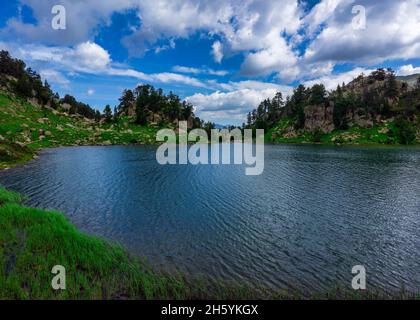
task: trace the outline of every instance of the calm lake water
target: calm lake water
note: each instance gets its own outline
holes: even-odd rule
[[[338,283],[350,287],[352,266],[360,264],[367,268],[367,288],[398,289],[403,285],[408,289],[419,291],[420,287],[420,148],[383,148],[300,146],[265,146],[265,170],[261,176],[246,176],[242,165],[173,165],[162,166],[156,163],[154,147],[137,146],[77,147],[44,150],[39,159],[17,168],[0,173],[0,184],[29,196],[28,205],[62,210],[75,225],[86,232],[119,242],[136,254],[147,257],[150,263],[172,270],[176,268],[195,275],[205,274],[211,277],[259,283],[272,288],[305,290],[310,292],[327,290]]]

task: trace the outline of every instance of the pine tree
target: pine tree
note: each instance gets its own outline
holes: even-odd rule
[[[395,73],[392,69],[388,69],[388,71],[386,75],[386,96],[390,98],[394,98],[398,96],[399,93],[398,86],[396,78]]]
[[[32,86],[28,77],[29,76],[23,75],[25,76],[20,77],[17,82],[16,85],[16,91],[18,94],[19,95],[23,97],[28,98],[32,97]]]
[[[104,109],[104,114],[106,122],[109,123],[112,121],[112,111],[110,105],[106,105]]]

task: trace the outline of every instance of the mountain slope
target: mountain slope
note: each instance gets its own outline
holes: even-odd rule
[[[265,99],[253,112],[248,114],[248,128],[266,128],[266,140],[272,142],[312,143],[361,144],[420,144],[420,78],[414,76],[406,77],[404,81],[399,81],[392,70],[378,69],[367,76],[361,75],[349,83],[338,87],[329,93],[321,83],[307,88],[303,85],[299,85],[291,96],[284,101],[280,92],[272,99]],[[408,83],[415,79],[414,86]]]
[[[112,124],[100,123],[77,114],[70,114],[50,108],[32,104],[14,94],[0,91],[0,168],[4,168],[29,159],[41,148],[61,146],[84,145],[139,144],[148,144],[155,143],[155,137],[158,127],[134,125],[127,117],[122,117]]]

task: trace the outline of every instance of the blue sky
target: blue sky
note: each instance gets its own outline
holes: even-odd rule
[[[88,1],[74,0],[10,0],[2,3],[0,14],[0,48],[9,50],[13,56],[20,58],[40,73],[60,95],[68,93],[100,110],[107,104],[116,105],[123,90],[146,82],[162,88],[167,92],[171,90],[194,104],[198,115],[204,119],[223,124],[241,124],[245,119],[246,113],[257,106],[260,101],[280,91],[287,96],[298,83],[312,84],[321,81],[330,90],[339,83],[350,81],[360,73],[367,73],[377,67],[391,67],[401,75],[420,73],[420,4],[418,0],[397,1],[339,0],[311,1],[287,0],[222,0],[205,1],[201,0],[92,0]],[[66,9],[66,30],[55,30],[51,27],[52,7],[58,3]]]

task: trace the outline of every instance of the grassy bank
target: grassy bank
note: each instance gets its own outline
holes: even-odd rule
[[[61,213],[26,207],[21,204],[21,195],[0,188],[0,299],[194,299],[216,298],[217,299],[263,297],[267,295],[245,287],[220,283],[215,284],[203,279],[187,279],[181,275],[172,275],[154,270],[140,259],[129,255],[123,248],[94,237],[86,235],[76,230]],[[54,276],[51,272],[53,265],[63,265],[66,269],[66,290],[56,291],[51,288],[51,281]]]
[[[294,130],[293,127],[296,120],[293,118],[283,118],[277,125],[266,133],[265,140],[272,143],[301,143],[305,144],[316,143],[336,145],[400,145],[400,129],[393,120],[384,121],[376,123],[368,128],[364,128],[356,126],[351,127],[346,130],[334,130],[328,133],[324,133],[321,131],[313,132],[309,132],[301,130]],[[420,133],[418,124],[413,130],[417,130],[417,139],[412,143],[420,145]]]
[[[180,273],[173,275],[152,268],[142,259],[132,256],[123,248],[100,239],[79,232],[61,213],[26,207],[21,204],[22,197],[18,194],[0,188],[0,299],[208,299],[349,299],[418,299],[420,296],[404,291],[389,293],[370,291],[355,291],[337,286],[328,292],[319,293],[287,292],[276,292],[259,287],[253,287],[220,281],[211,281],[203,277],[199,278],[187,277]],[[54,265],[63,265],[66,270],[66,290],[54,291],[51,286],[51,281],[54,276],[51,272]]]
[[[0,92],[0,169],[12,166],[19,163],[27,161],[33,157],[37,150],[50,147],[80,145],[145,144],[155,143],[155,136],[159,128],[148,126],[139,126],[132,123],[131,119],[122,116],[117,122],[110,124],[100,124],[78,115],[70,115],[63,111],[59,111],[44,107],[36,106],[8,93]]]

